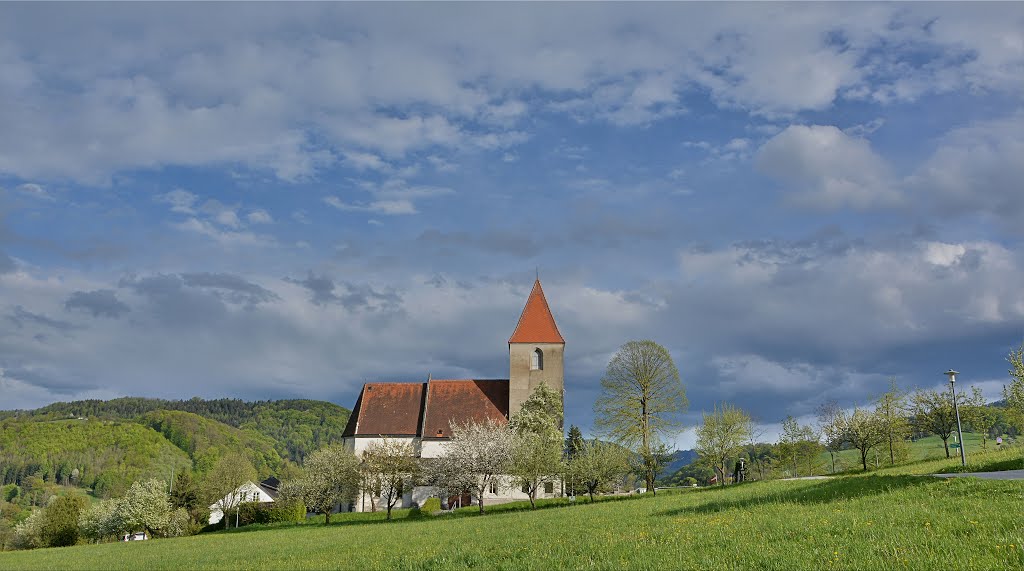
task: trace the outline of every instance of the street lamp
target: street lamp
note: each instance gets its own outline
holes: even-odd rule
[[[956,415],[959,444],[962,466],[966,466],[964,443],[961,426],[960,417],[957,404],[955,392],[955,378],[958,372],[951,369],[945,373],[949,378],[955,414]]]

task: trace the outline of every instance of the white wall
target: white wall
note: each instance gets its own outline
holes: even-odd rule
[[[269,494],[253,482],[249,481],[236,489],[234,498],[229,497],[232,495],[225,496],[223,502],[215,503],[209,506],[210,512],[209,524],[219,523],[223,517],[223,513],[220,507],[221,504],[238,506],[237,504],[245,502],[273,502],[274,500]]]

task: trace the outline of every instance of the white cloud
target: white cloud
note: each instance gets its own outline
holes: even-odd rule
[[[196,195],[183,189],[179,188],[158,196],[156,200],[170,205],[172,212],[184,214],[195,214],[195,204],[198,198]]]
[[[1024,194],[1021,184],[1024,179],[1024,162],[1020,157],[1024,156],[1024,112],[1019,111],[1007,117],[976,122],[954,130],[942,137],[939,147],[908,179],[908,185],[914,189],[921,198],[937,206],[943,214],[983,212],[1005,219],[1008,224],[1019,227],[1019,221],[1024,214]]]
[[[265,210],[261,209],[257,209],[250,212],[246,215],[246,218],[250,224],[268,224],[273,223],[273,217]]]
[[[102,185],[119,171],[173,165],[235,164],[272,172],[284,181],[309,178],[347,153],[360,168],[379,168],[371,156],[397,157],[426,148],[507,149],[530,135],[521,128],[533,106],[562,110],[582,121],[605,121],[618,125],[645,125],[683,112],[683,96],[707,93],[720,105],[770,117],[827,108],[842,96],[911,101],[922,94],[959,89],[1016,94],[1024,76],[1019,6],[1010,3],[966,9],[961,5],[862,6],[758,4],[739,11],[732,5],[660,4],[645,6],[602,4],[412,7],[395,16],[386,6],[364,5],[239,8],[235,6],[178,5],[117,13],[96,4],[75,9],[80,26],[71,31],[58,27],[40,7],[5,6],[0,35],[7,40],[0,50],[5,106],[0,112],[0,172],[24,178],[68,178]],[[108,34],[112,17],[132,35]]]
[[[867,140],[848,136],[834,126],[812,125],[792,125],[765,143],[756,154],[756,166],[758,170],[782,182],[795,191],[791,196],[794,202],[808,207],[824,209],[890,207],[902,203],[902,197],[885,161],[872,150]]]
[[[358,170],[376,170],[380,171],[389,169],[389,165],[378,156],[371,153],[349,152],[345,154],[345,162]]]
[[[19,186],[15,189],[25,194],[41,200],[52,201],[56,200],[40,185],[33,183],[26,183]]]
[[[171,225],[180,230],[210,238],[222,246],[230,248],[240,246],[265,246],[270,245],[274,242],[272,238],[247,231],[224,230],[207,221],[194,217],[189,217],[185,221]]]
[[[215,220],[220,224],[236,230],[241,227],[242,223],[235,211],[230,209],[225,209],[215,215]]]
[[[345,211],[355,211],[372,212],[389,215],[405,215],[418,213],[418,211],[410,200],[379,200],[366,203],[356,204],[347,203],[334,196],[329,196],[324,198],[325,203],[337,209]]]

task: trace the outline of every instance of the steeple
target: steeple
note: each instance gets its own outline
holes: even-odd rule
[[[531,292],[515,329],[508,343],[565,343],[558,329],[545,296],[539,279],[536,279]]]
[[[550,389],[564,397],[564,355],[565,341],[558,329],[545,296],[539,279],[537,278],[514,331],[509,340],[510,371],[509,380],[509,408],[510,416],[518,413],[522,405],[540,384],[545,384]]]

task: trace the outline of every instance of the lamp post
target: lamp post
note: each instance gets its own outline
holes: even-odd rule
[[[955,392],[955,378],[958,372],[951,369],[945,373],[949,378],[955,414],[957,422],[957,428],[962,466],[966,466],[964,444],[959,413]]]

